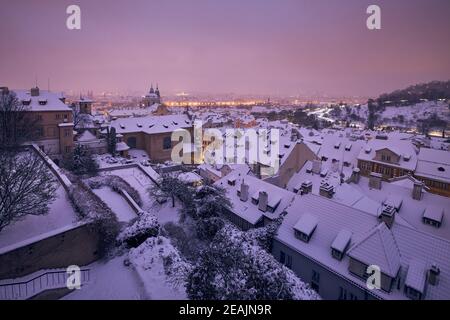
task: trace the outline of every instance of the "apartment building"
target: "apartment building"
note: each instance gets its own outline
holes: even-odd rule
[[[58,164],[62,156],[72,152],[74,144],[73,139],[73,115],[72,111],[65,103],[65,98],[60,94],[42,90],[36,87],[29,90],[14,90],[20,103],[28,109],[30,116],[33,120],[37,120],[37,137],[35,143]]]
[[[152,161],[157,162],[163,162],[171,160],[171,156],[173,148],[177,143],[172,140],[172,133],[177,130],[182,129],[187,130],[191,135],[193,140],[193,126],[192,121],[184,114],[182,115],[150,116],[144,117],[133,117],[113,120],[110,126],[115,128],[117,133],[123,136],[122,141],[127,144],[130,149],[141,149],[146,151]]]

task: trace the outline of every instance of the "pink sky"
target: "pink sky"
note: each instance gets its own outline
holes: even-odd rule
[[[128,90],[147,91],[151,82],[158,82],[163,93],[185,91],[275,94],[327,93],[333,95],[376,95],[420,82],[450,79],[450,0],[405,0],[383,1],[349,0],[226,0],[127,0],[112,1],[100,0],[67,1],[63,0],[17,0],[2,1],[0,13],[0,84],[15,88],[28,88],[34,85],[36,76],[41,87],[47,88],[47,79],[51,78],[51,89],[82,91]],[[65,9],[70,4],[78,4],[82,11],[82,31],[70,31],[65,26],[66,16]],[[382,31],[369,31],[366,27],[366,9],[369,4],[380,4],[382,11]]]

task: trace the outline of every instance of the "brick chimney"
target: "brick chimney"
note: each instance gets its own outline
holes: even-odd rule
[[[38,96],[40,95],[40,91],[38,87],[37,86],[33,88],[31,88],[30,92],[31,96],[36,97],[34,96]]]
[[[259,200],[258,207],[261,211],[265,212],[267,211],[268,201],[268,193],[264,191],[260,191],[259,194]]]
[[[312,187],[313,185],[311,181],[304,181],[301,185],[301,194],[304,195],[302,194],[307,194],[312,192]]]
[[[438,285],[439,281],[440,270],[437,266],[436,264],[432,264],[431,268],[429,269],[428,276],[428,280],[429,284],[434,286]]]
[[[241,185],[240,196],[240,200],[244,202],[246,202],[248,200],[249,190],[249,185],[244,182],[246,181],[243,181]]]
[[[423,182],[417,181],[415,181],[414,184],[412,194],[412,198],[420,201],[422,197],[423,187]]]
[[[381,221],[385,222],[389,229],[391,228],[395,220],[396,209],[393,206],[385,205],[379,217]]]
[[[375,189],[379,190],[381,189],[382,179],[382,175],[378,173],[372,172],[370,175],[369,182],[369,186],[371,189]]]
[[[358,168],[354,168],[352,172],[351,181],[356,184],[359,183],[360,177],[360,169]]]
[[[334,187],[331,185],[327,183],[322,183],[320,187],[319,193],[320,195],[330,199],[333,197],[334,193]]]
[[[321,160],[313,160],[312,165],[312,172],[315,174],[319,174],[321,171],[322,164]]]

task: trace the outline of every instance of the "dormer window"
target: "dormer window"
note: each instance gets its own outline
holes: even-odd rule
[[[22,99],[22,104],[25,106],[29,106],[31,103],[31,99],[24,99],[23,101]]]
[[[445,172],[446,171],[444,167],[438,167],[438,171],[441,172]]]
[[[137,127],[142,128],[142,124],[138,123],[137,122]]]
[[[125,129],[125,125],[124,124],[120,124],[121,129]]]
[[[382,154],[381,156],[381,160],[384,162],[391,162],[391,156],[389,155]]]
[[[372,148],[369,147],[365,149],[365,153],[367,154],[371,153],[372,149]]]
[[[352,144],[348,144],[345,146],[345,150],[347,151],[350,151],[352,147]]]
[[[39,104],[40,105],[46,105],[47,103],[47,99],[40,99],[38,100]]]
[[[169,126],[166,124],[164,124],[163,127],[167,129]]]
[[[352,233],[348,230],[346,229],[342,229],[338,234],[334,240],[331,246],[331,253],[333,257],[334,258],[338,260],[342,260],[350,244],[351,240]]]
[[[228,185],[233,186],[235,186],[236,180],[235,178],[231,178],[229,179],[228,180]]]
[[[335,149],[339,149],[341,144],[340,142],[337,142],[334,146]]]
[[[314,216],[308,213],[305,213],[298,221],[294,226],[295,236],[300,240],[307,243],[309,242],[313,234],[317,227],[318,223],[318,219]]]

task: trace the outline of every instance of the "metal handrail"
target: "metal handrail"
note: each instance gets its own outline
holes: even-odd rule
[[[0,284],[0,300],[16,300],[27,299],[32,297],[47,290],[56,289],[67,287],[67,280],[69,275],[65,269],[60,271],[48,271],[33,278],[26,281],[22,281],[5,284]],[[84,284],[90,281],[90,269],[80,269],[81,277],[81,283]]]

